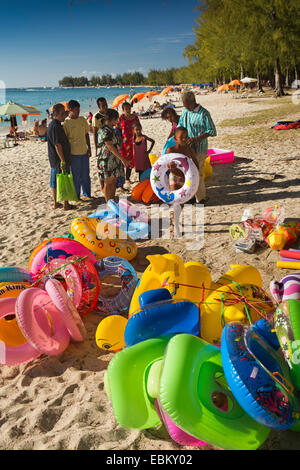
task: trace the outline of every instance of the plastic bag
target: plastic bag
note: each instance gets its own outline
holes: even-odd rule
[[[56,200],[57,202],[62,201],[78,201],[78,199],[75,188],[72,174],[68,174],[63,170],[61,173],[57,174],[57,193]]]

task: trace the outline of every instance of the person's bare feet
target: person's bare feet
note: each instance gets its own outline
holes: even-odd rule
[[[54,202],[52,206],[52,210],[53,208],[54,210],[62,207],[60,203]]]
[[[63,210],[70,210],[74,209],[74,206],[69,204],[68,202],[65,202],[63,206]]]

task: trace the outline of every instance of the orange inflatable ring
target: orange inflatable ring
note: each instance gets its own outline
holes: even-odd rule
[[[160,200],[156,195],[153,190],[150,182],[150,178],[137,184],[133,189],[131,195],[133,199],[137,202],[142,202],[145,204],[156,203],[160,202]]]
[[[5,317],[0,319],[0,341],[4,342],[6,346],[12,347],[16,347],[26,343],[27,341],[21,332],[17,322],[16,318],[9,318]],[[27,282],[15,282],[13,283],[5,282],[0,284],[0,299],[11,298],[17,298],[23,290],[24,290],[32,285]]]

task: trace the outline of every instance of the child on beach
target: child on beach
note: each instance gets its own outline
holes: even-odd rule
[[[166,108],[162,111],[161,116],[161,118],[164,120],[168,120],[171,124],[172,125],[170,133],[168,137],[168,139],[172,137],[173,137],[179,121],[179,116],[175,110],[176,109],[170,108]]]
[[[127,102],[122,103],[122,109],[123,113],[120,115],[119,123],[119,127],[122,132],[122,142],[121,153],[124,158],[128,163],[126,166],[125,179],[126,184],[130,183],[131,170],[134,166],[133,149],[133,125],[140,122],[136,114],[132,112],[131,105]]]
[[[147,136],[142,133],[142,125],[138,122],[133,125],[133,153],[135,169],[139,176],[140,181],[141,174],[147,169],[151,168],[151,164],[149,159],[149,155],[151,152],[155,143],[153,139]],[[149,150],[147,150],[147,144],[148,140],[151,144]]]
[[[174,134],[174,138],[176,143],[175,146],[170,147],[167,149],[167,153],[178,153],[186,156],[192,159],[196,166],[198,167],[198,165],[196,157],[196,153],[193,147],[188,146],[188,132],[186,128],[182,127],[177,127]],[[175,190],[179,189],[183,186],[184,182],[184,176],[182,172],[177,168],[175,163],[171,162],[169,165],[170,174],[169,175],[169,184],[171,190]]]

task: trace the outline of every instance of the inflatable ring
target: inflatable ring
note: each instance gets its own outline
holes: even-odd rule
[[[57,279],[48,279],[45,285],[45,289],[51,299],[53,303],[63,316],[64,322],[69,332],[72,339],[78,342],[83,341],[86,335],[86,331],[85,327],[77,310],[70,299],[63,287]]]
[[[20,364],[27,363],[35,359],[41,355],[41,352],[34,348],[30,343],[26,341],[18,345],[14,346],[8,345],[1,337],[0,346],[0,364],[5,365],[12,366]],[[4,317],[15,314],[16,298],[10,297],[12,298],[5,298],[0,300],[0,322],[5,321]]]
[[[184,155],[175,153],[169,153],[161,156],[157,161],[152,168],[150,182],[151,180],[151,185],[154,192],[162,201],[169,204],[184,203],[191,199],[195,194],[198,188],[199,182],[199,171],[198,169],[192,160]],[[177,168],[184,174],[185,180],[184,185],[179,189],[172,191],[170,190],[169,179],[167,173],[169,170],[168,166],[171,162],[176,163]]]
[[[290,369],[290,372],[293,384],[298,391],[300,388],[300,363],[299,359],[300,345],[300,301],[292,299],[282,302],[277,309],[274,316],[274,325],[279,342],[284,356]]]
[[[270,430],[258,423],[248,415],[238,403],[229,384],[224,375],[220,350],[195,336],[187,334],[178,334],[170,339],[160,366],[160,371],[154,371],[159,378],[157,389],[147,390],[152,398],[157,398],[165,411],[176,425],[176,426],[198,439],[228,450],[252,450],[258,448],[266,439]],[[153,365],[149,371],[148,380],[152,373]]]
[[[138,205],[131,203],[126,199],[124,198],[120,198],[119,201],[119,206],[128,213],[129,217],[136,221],[147,223],[149,222],[148,214],[147,213],[147,209],[142,206],[143,205]]]
[[[280,349],[276,351],[270,342],[252,327],[249,327],[238,322],[231,322],[226,325],[222,334],[221,345],[222,363],[227,381],[235,397],[244,410],[254,419],[261,424],[273,429],[284,430],[291,428],[295,421],[293,416],[294,406],[294,401],[290,384],[289,371]]]
[[[109,199],[107,203],[108,206],[118,218],[123,220],[124,221],[128,224],[130,224],[132,221],[127,212],[123,211],[117,203],[112,199]]]
[[[151,338],[182,333],[186,333],[199,336],[199,310],[197,305],[189,301],[181,300],[172,300],[171,295],[167,289],[161,289],[151,290],[140,295],[140,302],[142,306],[140,311],[135,313],[129,318],[124,335],[126,347],[132,346],[137,343]],[[181,312],[185,312],[183,317]]]
[[[96,253],[99,258],[102,258],[115,255],[116,253],[121,257],[130,261],[137,255],[137,247],[135,241],[131,239],[128,235],[114,226],[103,222],[101,220],[89,217],[82,217],[73,220],[71,226],[71,230],[76,240],[80,241],[83,246]],[[114,246],[110,246],[111,239],[113,239]]]
[[[58,258],[67,259],[73,255],[77,255],[81,257],[86,257],[94,264],[97,260],[94,254],[81,243],[79,241],[66,238],[62,237],[58,242],[57,239],[51,239],[38,251],[36,253],[31,262],[31,273],[35,275],[41,272],[46,264],[54,258]]]
[[[40,273],[38,279],[41,278],[35,283],[35,287],[39,287],[43,290],[47,281],[50,277],[58,278],[56,277],[62,277],[66,287],[67,293],[75,307],[78,308],[80,304],[83,295],[81,278],[76,267],[76,263],[71,264],[62,259],[54,258],[48,263],[44,267],[42,273]]]
[[[17,320],[24,337],[39,351],[48,355],[59,355],[69,346],[70,336],[59,311],[57,309],[46,292],[38,288],[31,287],[22,292],[16,301],[15,310]],[[51,329],[52,334],[40,327],[36,317],[37,313],[43,311],[50,320],[53,325]]]
[[[22,334],[16,319],[14,309],[10,318],[5,318],[5,314],[0,320],[0,341],[4,342],[8,346],[13,347],[20,346],[27,342],[26,338]],[[23,290],[24,290],[32,285],[26,282],[22,283],[0,283],[0,299],[13,298],[17,298]]]
[[[64,241],[64,239],[67,237],[55,237],[57,238],[47,239],[45,240],[37,246],[35,248],[32,252],[29,259],[29,269],[31,270],[32,261],[33,259],[40,250],[45,246],[51,242],[55,242]]]
[[[151,185],[150,179],[146,179],[146,180],[139,182],[133,189],[131,195],[133,199],[137,202],[142,202],[145,204],[156,203],[160,202],[160,199],[154,192]]]
[[[24,269],[19,267],[0,267],[0,283],[23,282],[32,282],[32,278],[31,273]]]
[[[118,295],[113,298],[104,298],[100,294],[98,298],[97,309],[98,311],[106,313],[121,312],[127,310],[129,307],[132,296],[138,282],[137,274],[131,264],[127,261],[119,257],[106,257],[99,261],[95,265],[97,269],[100,283],[103,277],[111,274],[119,276],[121,280],[121,289]]]

